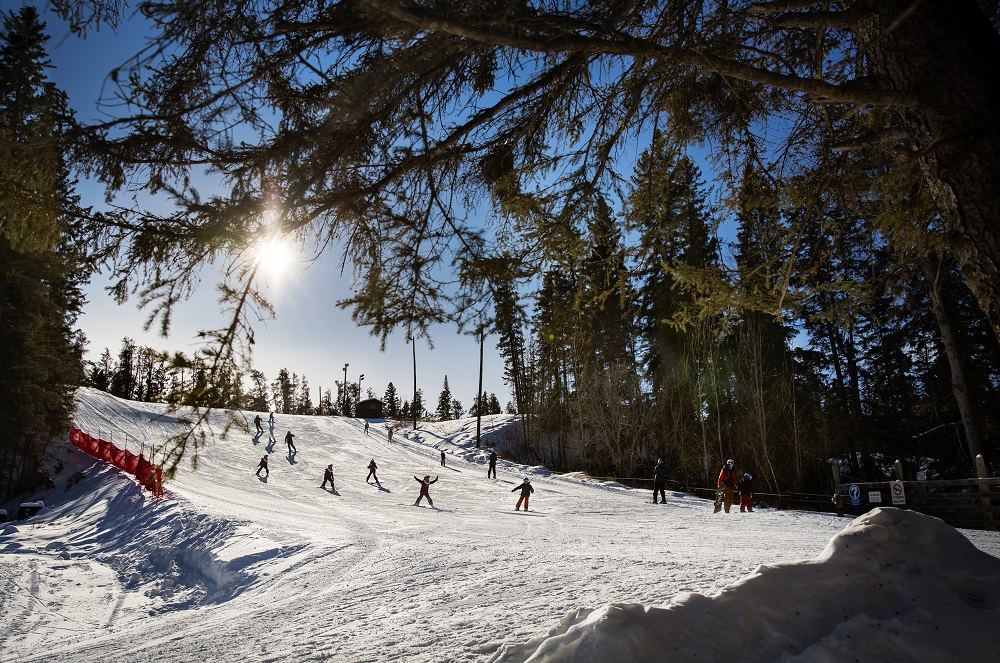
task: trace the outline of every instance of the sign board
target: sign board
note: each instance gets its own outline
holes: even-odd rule
[[[881,491],[869,491],[868,496],[868,500],[870,504],[882,504]]]
[[[890,483],[892,498],[892,505],[906,505],[904,486],[902,481],[897,480]]]
[[[927,471],[925,470],[920,470],[919,472],[918,470],[916,477],[918,481],[923,481],[927,479]]]
[[[848,489],[848,493],[851,506],[860,506],[861,500],[860,498],[861,494],[860,486],[856,484],[850,484]]]

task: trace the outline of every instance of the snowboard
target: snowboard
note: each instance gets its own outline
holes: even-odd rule
[[[723,496],[724,494],[722,490],[718,490],[716,494],[716,498],[714,504],[714,513],[717,513],[721,511],[723,506]]]

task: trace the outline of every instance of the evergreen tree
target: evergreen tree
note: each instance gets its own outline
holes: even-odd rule
[[[448,383],[447,374],[444,378],[444,382],[442,390],[439,395],[438,403],[436,413],[438,420],[444,421],[452,418],[452,395]]]
[[[250,371],[249,377],[251,385],[248,397],[246,408],[252,411],[263,412],[269,411],[269,399],[267,381],[266,377],[263,372],[255,369]]]
[[[39,473],[49,440],[67,434],[74,403],[72,393],[85,377],[82,356],[84,337],[73,329],[84,300],[80,289],[86,279],[73,238],[72,217],[79,214],[66,160],[63,133],[72,120],[64,95],[47,79],[46,70],[51,67],[44,45],[48,40],[36,9],[29,5],[4,15],[0,37],[0,266],[0,392],[0,415],[5,423],[4,435],[0,439],[0,495],[11,496],[30,490],[43,482]]]
[[[398,393],[391,381],[387,386],[383,399],[384,416],[388,418],[396,418],[402,415]]]

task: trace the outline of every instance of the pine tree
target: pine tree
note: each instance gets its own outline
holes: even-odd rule
[[[383,399],[384,416],[391,418],[396,418],[401,416],[399,396],[394,385],[391,381],[387,386]]]
[[[46,71],[51,66],[45,50],[46,36],[36,8],[30,5],[4,15],[0,44],[0,284],[0,374],[0,415],[5,423],[4,435],[0,439],[0,495],[15,495],[39,485],[43,457],[51,438],[67,435],[73,408],[73,391],[84,380],[83,337],[72,329],[83,303],[81,289],[85,276],[74,241],[73,217],[79,213],[65,157],[63,131],[72,121],[64,94],[47,80]]]

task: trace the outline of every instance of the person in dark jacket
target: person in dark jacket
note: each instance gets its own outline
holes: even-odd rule
[[[373,458],[368,465],[369,473],[368,477],[366,479],[366,483],[370,483],[370,478],[374,477],[376,484],[380,484],[376,474],[377,466]]]
[[[390,426],[387,431],[388,443],[392,444],[393,432],[394,434],[394,429]]]
[[[740,512],[752,512],[753,480],[752,476],[749,472],[745,472],[738,485],[740,508]]]
[[[666,504],[665,489],[667,482],[667,467],[663,459],[658,459],[657,463],[654,469],[653,503],[656,504],[658,494],[660,495],[663,504]]]
[[[256,474],[259,478],[260,472],[262,469],[265,473],[265,478],[269,476],[268,463],[268,456],[266,453],[261,459],[258,466]]]
[[[335,490],[334,477],[332,466],[330,463],[325,470],[323,483],[321,484],[321,488],[325,488],[327,482],[330,482],[331,490]]]
[[[293,442],[294,435],[293,435],[290,430],[286,433],[285,440],[288,449],[289,456],[293,453],[297,453],[297,450]]]
[[[491,478],[490,477],[492,473],[492,478],[496,479],[496,471],[497,455],[495,451],[491,449],[489,456],[489,463],[488,467],[487,478]]]
[[[259,414],[257,414],[254,420],[256,431],[261,433],[265,432],[262,426],[262,420]]]
[[[511,492],[521,491],[521,494],[517,502],[515,509],[516,511],[521,509],[520,508],[523,501],[525,511],[528,511],[529,505],[529,499],[532,492],[533,494],[533,488],[530,484],[530,478],[525,478],[522,484],[514,488]]]
[[[444,467],[446,466],[446,455],[444,450],[440,450],[440,458],[441,466]]]
[[[721,470],[718,481],[718,486],[723,492],[723,505],[726,513],[729,513],[734,500],[734,495],[737,484],[737,476],[734,467],[734,459],[728,459],[725,466]]]
[[[429,494],[429,485],[437,482],[440,477],[436,477],[432,482],[428,474],[422,480],[415,476],[413,477],[417,482],[421,484],[419,496],[414,504],[415,506],[419,505],[421,500],[426,497],[429,505],[433,507],[433,502]]]

